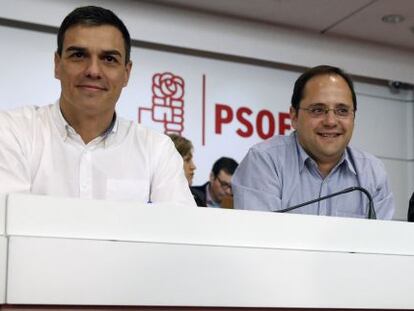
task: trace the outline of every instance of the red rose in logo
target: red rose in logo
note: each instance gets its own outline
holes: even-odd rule
[[[178,76],[174,76],[173,74],[169,73],[164,73],[162,74],[155,74],[153,77],[153,84],[152,88],[154,97],[161,98],[169,98],[178,100],[182,100],[184,93],[184,82],[182,78]]]
[[[163,73],[155,73],[152,79],[152,108],[139,108],[138,119],[140,121],[140,115],[142,110],[150,110],[152,113],[152,120],[156,122],[160,122],[164,123],[164,132],[167,134],[174,133],[180,135],[184,128],[184,88],[185,84],[182,78],[169,72]]]

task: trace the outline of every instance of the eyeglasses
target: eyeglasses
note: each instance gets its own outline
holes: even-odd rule
[[[311,117],[316,118],[320,118],[325,116],[330,112],[328,111],[333,111],[336,117],[343,119],[351,118],[354,114],[354,110],[351,108],[344,106],[340,106],[333,108],[329,108],[326,106],[312,106],[308,108],[299,108],[299,109],[307,111]]]
[[[223,190],[227,190],[232,188],[231,184],[226,182],[222,180],[217,176],[215,178],[219,181],[220,185],[221,186]]]

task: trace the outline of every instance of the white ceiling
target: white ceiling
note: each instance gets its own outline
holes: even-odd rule
[[[149,2],[199,11],[245,19],[258,22],[269,23],[284,27],[289,27],[329,35],[340,36],[394,46],[403,49],[414,50],[414,0],[153,0]],[[387,24],[382,21],[382,17],[389,14],[402,14],[406,19],[398,24]]]

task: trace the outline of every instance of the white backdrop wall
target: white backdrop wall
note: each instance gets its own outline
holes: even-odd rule
[[[131,55],[134,63],[131,79],[120,100],[118,110],[121,115],[137,121],[139,108],[152,109],[152,78],[157,73],[170,72],[182,78],[185,83],[184,104],[183,135],[191,139],[195,146],[195,159],[198,169],[196,173],[195,184],[204,182],[215,159],[223,155],[230,156],[240,161],[249,147],[262,139],[258,133],[257,118],[264,134],[269,134],[269,120],[273,117],[276,135],[282,127],[289,133],[289,119],[280,120],[288,111],[293,81],[299,76],[297,72],[197,57],[134,47]],[[58,26],[64,16],[76,6],[93,3],[109,7],[121,16],[129,28],[133,39],[156,43],[246,57],[299,66],[311,66],[322,63],[328,63],[340,66],[351,73],[374,78],[414,82],[414,53],[344,40],[326,39],[298,32],[287,31],[279,28],[160,7],[138,2],[122,1],[26,1],[22,0],[8,1],[0,0],[0,17],[45,25]],[[414,189],[413,104],[414,96],[412,91],[391,92],[388,87],[365,83],[356,83],[359,102],[353,144],[380,157],[385,162],[398,208],[394,219],[405,219],[409,197]],[[2,70],[0,100],[0,109],[32,104],[43,105],[53,102],[59,95],[59,82],[53,79],[53,53],[55,49],[55,35],[10,27],[0,27],[0,39],[2,43],[0,62]],[[143,110],[141,114],[141,123],[164,132],[164,124],[151,117],[151,110]],[[218,119],[227,117],[233,112],[232,121],[222,122],[221,133],[217,133]],[[253,130],[251,135],[240,136],[237,131],[246,133],[250,126]],[[241,112],[241,118],[237,119],[237,111]],[[205,105],[205,114],[203,114],[203,97]],[[221,106],[220,118],[216,114]],[[201,124],[205,115],[205,127]]]
[[[293,30],[264,24],[221,17],[189,11],[165,7],[135,0],[13,0],[0,0],[0,17],[45,25],[58,26],[69,11],[78,6],[91,4],[103,6],[112,9],[122,18],[129,28],[132,38],[143,41],[181,47],[265,60],[286,64],[305,66],[314,66],[322,63],[335,64],[354,74],[371,77],[408,82],[414,84],[414,52],[369,43],[337,38]]]

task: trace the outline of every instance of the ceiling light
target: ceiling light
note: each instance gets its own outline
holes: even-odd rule
[[[382,21],[386,23],[393,24],[397,24],[403,22],[405,19],[405,17],[401,15],[397,14],[390,14],[382,17]]]

